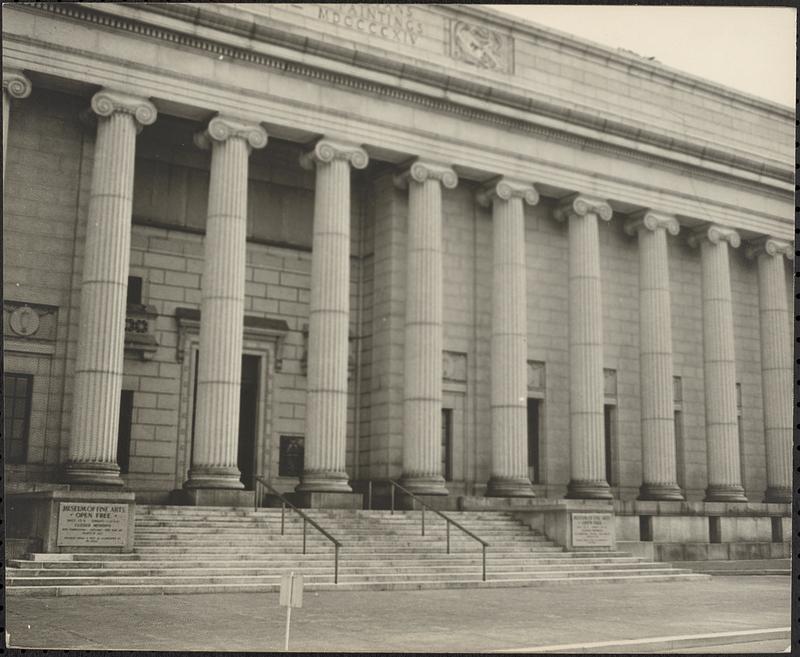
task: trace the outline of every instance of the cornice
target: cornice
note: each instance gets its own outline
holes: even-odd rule
[[[405,64],[401,65],[403,78],[441,87],[481,101],[525,111],[531,115],[531,120],[518,119],[369,80],[228,45],[209,39],[123,17],[114,16],[73,3],[33,3],[29,5],[16,5],[15,9],[26,11],[43,11],[132,33],[186,47],[210,52],[217,56],[272,68],[292,75],[321,80],[331,84],[419,105],[430,109],[525,132],[541,134],[563,141],[595,142],[602,148],[634,153],[651,161],[670,160],[669,152],[694,157],[786,183],[793,183],[793,170],[699,143],[680,139],[603,117],[591,112],[568,108],[529,97]],[[289,47],[368,69],[398,74],[397,64],[384,59],[359,53],[355,61],[352,52],[339,46],[297,37],[280,30],[259,26],[255,35],[251,23],[203,13],[197,5],[156,3],[141,6],[142,10],[191,20],[192,30],[196,24],[242,36],[248,28],[247,38]],[[582,128],[595,130],[614,137],[627,139],[668,151],[663,155],[643,155],[638,151],[605,143],[600,137],[589,138],[535,124],[535,116],[560,120]]]

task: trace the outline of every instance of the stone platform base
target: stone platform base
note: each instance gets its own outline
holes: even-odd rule
[[[170,496],[170,503],[179,505],[192,506],[252,507],[254,503],[254,492],[238,489],[194,488],[190,489],[174,490]]]
[[[122,552],[132,552],[135,526],[135,494],[129,491],[111,490],[80,490],[59,488],[52,490],[45,490],[7,495],[6,520],[7,538],[38,542],[38,549],[45,553],[98,551],[107,553]],[[108,529],[111,516],[115,519],[122,519],[122,526],[112,523],[116,529],[112,531]]]
[[[309,509],[363,509],[363,495],[359,493],[306,492],[292,492],[285,495],[288,500],[298,508]],[[273,502],[269,505],[280,506],[280,501],[277,497],[272,497]]]

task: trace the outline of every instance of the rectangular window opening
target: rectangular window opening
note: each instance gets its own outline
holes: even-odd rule
[[[5,373],[3,378],[4,428],[4,453],[6,462],[10,464],[22,464],[27,462],[27,457],[33,381],[33,375],[12,373]]]
[[[279,445],[279,476],[288,477],[299,477],[302,475],[304,466],[304,436],[281,435]]]
[[[142,277],[136,276],[128,276],[127,299],[126,301],[127,305],[142,305],[142,297],[143,281]]]
[[[721,518],[717,516],[709,516],[708,520],[709,524],[709,542],[711,543],[718,544],[722,542],[721,537]]]
[[[528,448],[528,458],[529,476],[532,483],[536,484],[541,483],[540,468],[540,452],[541,410],[542,400],[535,398],[528,398],[527,403],[527,426]]]
[[[441,471],[445,481],[452,481],[452,431],[453,409],[442,409],[442,424],[441,447]]]
[[[614,467],[615,461],[616,419],[616,405],[604,404],[604,435],[605,457],[605,475],[607,483],[611,486],[617,486]]]
[[[133,411],[134,391],[130,390],[122,390],[120,399],[119,422],[117,444],[117,463],[120,469],[120,474],[127,474],[129,470]]]
[[[639,515],[639,534],[640,536],[639,540],[645,542],[653,542],[653,517],[648,515]]]
[[[783,543],[782,519],[781,517],[771,517],[771,541],[774,543]]]

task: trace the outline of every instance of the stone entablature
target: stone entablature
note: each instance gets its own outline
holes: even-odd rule
[[[584,115],[573,106],[566,115],[557,103],[544,107],[526,91],[512,103],[507,93],[488,87],[482,96],[472,87],[456,94],[457,76],[448,84],[449,96],[446,101],[430,75],[412,91],[375,70],[386,62],[367,59],[358,67],[311,55],[302,63],[279,58],[270,44],[250,39],[244,49],[234,36],[242,27],[242,10],[215,6],[208,16],[200,6],[172,7],[168,11],[190,11],[203,28],[191,27],[191,34],[166,30],[166,18],[148,8],[146,12],[110,5],[92,6],[40,5],[13,9],[13,21],[7,21],[5,57],[10,64],[111,86],[129,83],[129,62],[118,62],[119,43],[106,50],[101,42],[89,60],[104,59],[108,65],[104,69],[86,68],[88,53],[63,53],[56,66],[51,50],[72,47],[66,33],[56,28],[53,40],[44,46],[17,37],[15,28],[29,22],[32,12],[45,21],[59,21],[57,14],[65,13],[115,28],[113,39],[128,39],[132,49],[146,48],[140,34],[162,39],[159,48],[173,48],[177,42],[188,47],[186,60],[175,60],[187,70],[148,69],[135,91],[171,101],[170,106],[197,116],[207,111],[238,112],[270,121],[270,129],[302,141],[333,129],[349,141],[378,146],[383,156],[398,164],[412,156],[448,160],[482,182],[494,175],[517,175],[524,165],[531,177],[559,195],[578,188],[594,188],[592,192],[628,206],[651,207],[657,203],[680,217],[702,217],[711,212],[719,222],[752,232],[769,232],[789,238],[789,225],[784,218],[790,212],[791,168],[772,170],[767,157],[744,159],[729,151],[715,155],[715,146],[694,139],[682,145],[681,137],[649,133],[644,128],[621,124],[615,134],[614,117],[600,118],[594,105]],[[376,126],[374,116],[343,120],[335,109],[364,94],[383,96],[393,103],[388,123]],[[208,67],[208,50],[226,59],[260,65],[239,68],[246,94],[210,69],[202,80],[192,73],[191,59],[200,67]],[[327,81],[325,95],[315,107],[307,105],[307,80],[297,87],[298,75]],[[406,115],[414,104],[413,114],[429,112],[433,133],[413,135],[420,152],[409,152],[409,123],[422,127],[427,122]],[[457,135],[439,127],[463,125],[466,120],[476,127],[474,148],[464,149]],[[655,193],[637,161],[660,166],[666,193]],[[586,149],[592,150],[598,172],[615,168],[615,178],[584,175],[580,162]],[[704,198],[698,198],[694,184],[698,165],[709,179]],[[284,91],[265,95],[257,90],[276,84]],[[737,185],[738,203],[728,202],[731,185]],[[208,107],[210,86],[221,92],[213,95],[215,107]],[[274,37],[274,28],[256,29],[256,33]],[[92,29],[93,25],[76,22],[69,29]],[[773,189],[768,198],[759,192],[765,185]],[[692,176],[686,176],[682,168],[692,167]],[[485,102],[487,95],[504,102]],[[42,8],[55,13],[43,17]],[[413,66],[403,63],[410,76]]]
[[[713,159],[716,150],[743,161],[758,152],[759,167],[771,159],[785,177],[790,170],[791,151],[776,152],[767,134],[759,132],[760,122],[769,121],[775,129],[791,137],[791,110],[658,64],[542,27],[526,24],[487,10],[458,6],[402,6],[403,16],[390,15],[378,5],[303,5],[243,5],[227,7],[193,5],[144,7],[152,16],[138,14],[137,18],[154,28],[165,25],[164,16],[203,26],[210,36],[232,35],[225,39],[233,46],[239,33],[253,36],[268,49],[273,45],[297,49],[297,33],[307,36],[305,48],[330,60],[351,62],[354,50],[364,58],[361,66],[396,74],[398,51],[404,59],[403,75],[424,83],[447,84],[449,89],[526,109],[558,116],[562,102],[572,110],[572,120],[597,129],[601,113],[604,129],[620,138],[631,133],[623,125],[635,125],[640,140],[647,141],[654,124],[653,145],[664,144],[656,135],[666,132],[672,148],[679,149],[682,141],[702,143],[703,157]],[[754,121],[753,113],[760,114],[749,134],[736,137],[750,142],[734,148],[728,130],[713,121],[700,124],[688,140],[686,126],[661,109],[655,98],[670,97],[670,104],[685,102],[699,95],[719,105],[717,111],[736,112],[738,121]],[[585,78],[576,78],[575,89],[567,90],[551,82],[557,61],[564,62],[557,72],[568,77],[573,69],[608,78],[609,87],[619,83],[641,85],[644,91],[635,102],[653,109],[646,121],[630,117],[630,104],[620,104],[620,95],[595,84],[591,102],[581,91]],[[106,7],[97,10],[121,20],[120,11]],[[371,6],[382,14],[372,19],[353,14],[369,14]],[[491,88],[502,88],[504,93],[486,93]],[[530,95],[530,87],[537,88],[536,98]],[[533,59],[546,64],[531,65]],[[703,105],[697,112],[710,111]]]

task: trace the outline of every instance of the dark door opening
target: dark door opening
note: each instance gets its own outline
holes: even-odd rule
[[[242,359],[238,448],[237,466],[241,473],[241,480],[246,490],[252,490],[254,486],[254,478],[256,474],[256,454],[257,420],[259,383],[259,356],[243,355]]]
[[[253,490],[256,471],[257,423],[258,407],[260,356],[243,355],[241,370],[240,407],[238,443],[237,466],[241,474],[241,480],[246,490]],[[193,461],[195,432],[195,421],[197,410],[197,376],[199,365],[199,351],[196,352],[194,390],[194,415],[192,419],[191,436],[190,465]]]
[[[528,458],[529,476],[532,483],[541,483],[540,472],[540,400],[536,398],[527,398],[527,421],[528,443]]]

